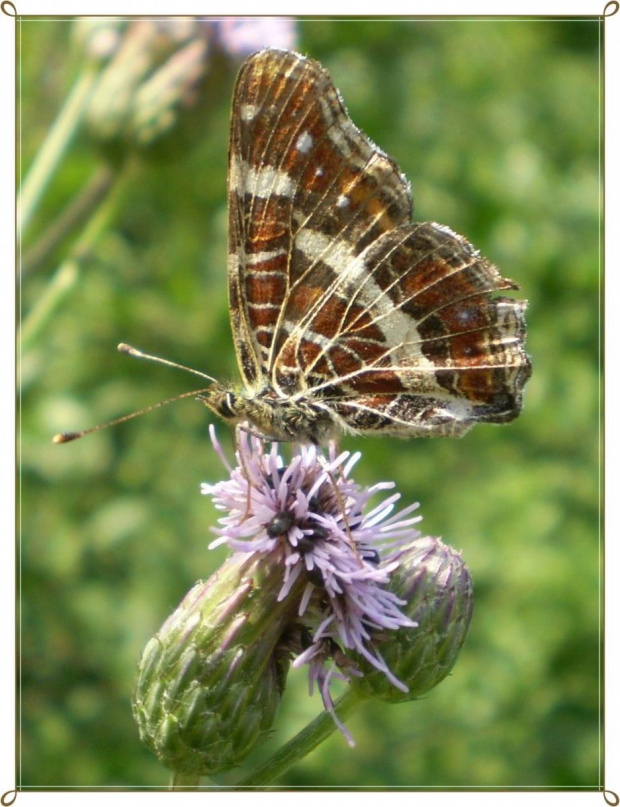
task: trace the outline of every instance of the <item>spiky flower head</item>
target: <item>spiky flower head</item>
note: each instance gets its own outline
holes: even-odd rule
[[[119,159],[130,149],[140,149],[143,154],[178,158],[180,136],[188,138],[195,134],[197,124],[202,127],[213,89],[207,87],[206,77],[211,73],[216,77],[223,71],[210,69],[222,56],[231,63],[265,46],[293,47],[296,39],[295,21],[289,18],[225,18],[202,19],[188,16],[163,19],[145,19],[106,22],[77,20],[74,30],[74,40],[90,61],[102,68],[86,112],[90,130],[110,156]]]
[[[304,629],[294,666],[309,665],[310,688],[318,684],[326,708],[335,716],[329,689],[330,679],[362,675],[352,658],[360,658],[403,693],[408,689],[385,662],[374,637],[404,628],[414,629],[417,623],[402,610],[407,601],[389,588],[390,577],[399,566],[394,551],[421,536],[413,525],[421,520],[415,503],[394,515],[393,511],[400,494],[393,493],[369,509],[370,499],[393,488],[393,483],[383,482],[364,488],[349,476],[361,454],[338,453],[332,443],[325,456],[314,446],[296,446],[287,464],[274,443],[267,452],[262,441],[240,430],[238,436],[237,466],[231,468],[223,454],[212,430],[212,439],[231,477],[214,485],[203,484],[203,492],[213,497],[216,508],[223,512],[212,548],[225,543],[232,551],[258,557],[281,571],[281,587],[276,599],[280,602],[290,597],[292,589],[302,583],[302,592],[297,604],[297,625]],[[382,562],[382,555],[393,558]]]
[[[443,543],[440,538],[424,537],[396,552],[391,560],[398,564],[390,580],[390,589],[406,602],[403,611],[418,624],[415,630],[404,630],[375,638],[386,663],[394,674],[409,687],[407,692],[391,686],[388,681],[369,665],[362,663],[363,676],[357,678],[352,684],[366,695],[385,701],[397,703],[418,698],[441,682],[453,668],[468,631],[473,607],[473,590],[471,577],[460,553]]]
[[[198,583],[147,647],[141,662],[133,707],[142,738],[164,764],[183,774],[213,774],[240,764],[275,719],[291,658],[294,667],[307,666],[310,691],[318,687],[325,707],[351,746],[355,743],[337,716],[330,689],[333,680],[351,681],[361,696],[396,702],[419,696],[448,674],[464,638],[471,613],[471,584],[461,557],[435,538],[422,538],[414,525],[421,520],[415,504],[395,513],[399,496],[388,481],[364,488],[353,480],[350,473],[361,455],[337,451],[333,444],[325,454],[313,446],[295,446],[286,461],[275,443],[268,449],[262,440],[241,429],[237,434],[236,464],[229,464],[211,429],[213,443],[230,475],[223,481],[201,487],[222,513],[211,548],[226,544],[233,554],[207,583]],[[372,506],[372,497],[384,497]]]
[[[281,583],[279,572],[255,557],[236,554],[228,559],[208,581],[197,583],[147,646],[140,662],[133,702],[133,709],[142,740],[168,768],[183,774],[210,775],[227,770],[241,763],[272,724],[278,709],[288,667],[288,655],[278,650],[278,643],[294,615],[295,603],[294,597],[276,602]]]
[[[209,45],[206,27],[197,25],[188,25],[187,20],[181,19],[172,28],[162,25],[161,21],[144,19],[131,22],[125,29],[119,32],[116,52],[101,74],[88,106],[87,117],[91,133],[111,151],[150,145],[171,129],[177,121],[182,110],[195,105],[197,86],[205,75]]]

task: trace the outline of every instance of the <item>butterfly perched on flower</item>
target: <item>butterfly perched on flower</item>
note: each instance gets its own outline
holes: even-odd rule
[[[200,400],[230,422],[248,421],[260,434],[280,440],[320,443],[342,432],[412,436],[461,435],[478,422],[508,422],[520,413],[523,387],[531,372],[525,344],[524,302],[495,293],[516,288],[463,237],[436,223],[413,223],[410,185],[391,158],[378,149],[351,121],[327,72],[315,61],[289,51],[265,49],[248,58],[241,67],[234,92],[229,157],[229,292],[232,329],[243,386],[238,390],[215,383]]]

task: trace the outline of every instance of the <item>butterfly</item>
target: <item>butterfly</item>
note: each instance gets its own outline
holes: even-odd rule
[[[516,288],[464,238],[440,223],[413,223],[411,187],[395,163],[353,124],[327,71],[317,62],[293,52],[269,48],[248,57],[240,69],[233,96],[228,175],[229,237],[228,277],[231,325],[243,385],[238,388],[215,383],[199,400],[231,424],[247,421],[255,432],[277,440],[321,443],[341,433],[398,435],[404,437],[460,435],[479,422],[503,423],[515,419],[522,407],[522,389],[532,370],[525,348],[525,302],[495,293]]]

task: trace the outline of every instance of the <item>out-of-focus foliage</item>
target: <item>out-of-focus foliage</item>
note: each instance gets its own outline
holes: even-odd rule
[[[530,302],[528,345],[534,368],[522,416],[508,427],[479,426],[461,440],[410,441],[346,439],[342,445],[365,452],[357,473],[362,483],[395,478],[405,502],[420,500],[425,530],[462,550],[474,578],[475,606],[471,631],[452,675],[423,700],[399,705],[367,704],[349,722],[358,747],[351,751],[338,733],[284,777],[287,786],[536,787],[595,787],[599,782],[599,454],[600,226],[598,24],[595,20],[403,20],[301,22],[299,47],[329,68],[355,122],[393,157],[412,181],[417,219],[439,221],[464,234],[520,286]],[[228,116],[235,69],[220,70],[211,99],[193,119],[193,136],[173,155],[143,162],[124,191],[116,216],[81,269],[78,282],[22,358],[21,503],[21,785],[26,786],[167,786],[168,775],[140,743],[129,705],[136,665],[143,647],[191,586],[221,562],[223,550],[206,551],[216,515],[198,483],[217,480],[222,472],[207,437],[208,412],[189,399],[64,447],[49,443],[54,432],[89,426],[192,388],[197,379],[115,353],[120,340],[223,378],[237,375],[228,319],[226,280],[226,177]],[[21,42],[23,168],[26,172],[77,75],[68,20],[23,22]],[[42,202],[24,250],[79,191],[101,157],[84,132],[75,141]],[[320,710],[319,697],[307,698],[304,673],[292,673],[273,738],[252,760],[262,759]],[[22,279],[22,316],[42,297],[68,245],[64,244],[41,268]]]

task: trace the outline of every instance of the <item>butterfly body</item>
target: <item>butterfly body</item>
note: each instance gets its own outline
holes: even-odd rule
[[[200,395],[198,399],[223,419],[234,425],[247,422],[257,434],[266,438],[282,442],[295,442],[323,444],[343,431],[342,424],[338,423],[328,409],[315,400],[292,400],[287,397],[278,397],[272,389],[266,388],[259,391],[239,390],[221,385],[215,385],[206,392]]]
[[[370,141],[351,121],[327,72],[317,62],[287,51],[267,49],[248,57],[240,69],[233,98],[229,160],[229,296],[232,330],[243,383],[239,389],[216,384],[200,399],[229,423],[248,422],[257,433],[280,440],[321,443],[341,433],[395,435],[405,437],[460,435],[479,422],[503,423],[515,418],[522,408],[522,389],[532,370],[525,349],[525,303],[500,293],[518,288],[465,239],[442,224],[413,222],[411,189],[395,162]]]

